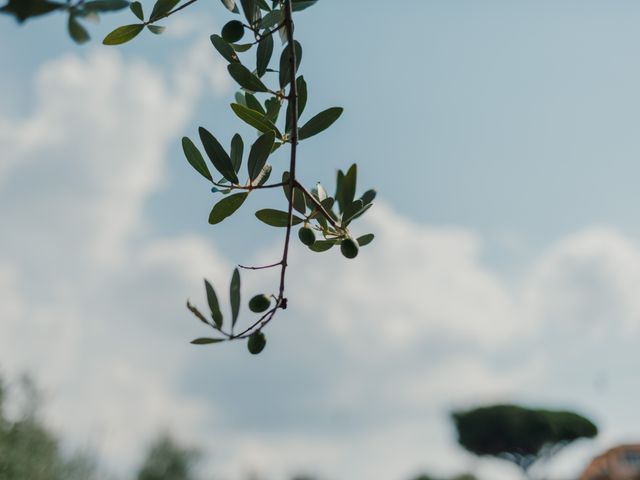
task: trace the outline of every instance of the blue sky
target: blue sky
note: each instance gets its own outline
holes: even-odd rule
[[[227,480],[241,479],[254,470],[273,480],[307,470],[329,479],[403,480],[422,470],[446,474],[474,467],[482,478],[514,478],[514,471],[496,461],[474,461],[456,448],[447,411],[492,400],[575,408],[593,417],[602,429],[598,440],[567,449],[549,468],[557,479],[576,474],[590,456],[615,443],[637,440],[634,400],[638,395],[635,355],[640,325],[640,246],[637,216],[640,107],[640,5],[631,1],[466,1],[344,2],[325,0],[299,15],[297,33],[305,49],[301,68],[310,87],[309,112],[340,104],[346,112],[331,131],[302,143],[300,166],[304,183],[322,182],[332,191],[335,170],[358,162],[361,189],[375,186],[380,196],[358,233],[376,232],[376,242],[351,263],[333,252],[319,257],[295,245],[289,287],[292,307],[273,324],[265,354],[253,359],[239,344],[197,349],[187,341],[204,333],[183,307],[185,297],[203,304],[202,276],[225,289],[234,264],[276,259],[282,234],[252,220],[253,200],[237,216],[214,228],[205,221],[216,198],[182,158],[179,139],[203,125],[227,141],[237,131],[250,135],[228,109],[235,88],[207,38],[231,18],[219,3],[204,0],[168,23],[165,36],[144,35],[123,47],[76,46],[66,37],[64,19],[55,15],[19,26],[1,17],[0,75],[0,215],[5,220],[0,241],[0,366],[7,376],[32,371],[49,396],[46,418],[76,446],[88,444],[103,452],[107,466],[125,474],[154,433],[168,427],[185,440],[200,443],[211,453],[205,469]],[[270,273],[244,274],[244,296],[273,287]],[[130,18],[126,14],[106,16],[91,31],[96,40]],[[281,196],[267,193],[263,200],[277,207]]]

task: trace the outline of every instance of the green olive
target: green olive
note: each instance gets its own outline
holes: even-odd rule
[[[244,27],[241,21],[236,20],[232,20],[225,24],[222,30],[221,35],[223,39],[230,43],[234,43],[242,39],[244,35]]]
[[[271,303],[270,297],[264,294],[260,294],[251,298],[249,302],[249,308],[252,312],[259,313],[266,311],[269,307]]]
[[[341,241],[340,248],[342,253],[345,257],[350,259],[355,258],[358,254],[359,248],[357,244],[352,238],[347,238]]]
[[[299,229],[298,235],[301,242],[305,245],[310,247],[314,244],[316,239],[315,234],[311,228],[305,226]]]
[[[265,348],[266,342],[266,337],[262,332],[258,331],[249,336],[247,344],[247,348],[251,354],[258,354]]]

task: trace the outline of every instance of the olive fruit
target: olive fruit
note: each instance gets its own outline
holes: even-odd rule
[[[221,34],[222,38],[228,42],[234,43],[242,39],[244,35],[244,27],[241,21],[236,20],[232,20],[225,24],[222,29]]]
[[[352,238],[347,238],[341,241],[340,248],[342,253],[345,257],[350,259],[355,258],[358,254],[359,249],[358,245]]]
[[[268,309],[271,303],[271,298],[264,294],[260,294],[251,298],[249,302],[249,308],[252,312],[259,313],[263,312]]]
[[[311,228],[305,226],[299,229],[298,234],[300,240],[304,245],[308,246],[312,246],[315,242],[316,239],[315,234]]]
[[[265,348],[266,342],[266,337],[262,332],[258,331],[249,336],[247,344],[247,348],[251,354],[258,354]]]

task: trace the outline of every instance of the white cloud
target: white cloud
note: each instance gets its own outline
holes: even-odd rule
[[[187,52],[189,59],[181,74],[192,78],[187,86],[179,77],[171,84],[157,68],[139,60],[126,60],[116,51],[94,50],[83,58],[71,54],[42,65],[36,77],[34,110],[20,119],[0,117],[7,149],[0,172],[0,212],[6,221],[1,242],[0,297],[3,320],[0,330],[0,363],[14,375],[24,370],[34,374],[50,397],[47,410],[52,424],[79,441],[91,436],[111,460],[126,466],[137,460],[149,436],[168,425],[179,434],[197,431],[210,406],[201,400],[187,398],[174,387],[185,364],[183,347],[158,354],[177,330],[177,319],[185,317],[183,300],[168,308],[164,299],[185,299],[194,290],[203,271],[227,271],[226,263],[203,239],[188,237],[143,241],[148,227],[143,212],[146,200],[165,182],[167,146],[176,141],[209,79],[210,71],[196,64],[203,45],[196,45]],[[213,56],[208,63],[220,69]],[[173,338],[174,342],[184,343],[184,338]]]
[[[180,135],[206,85],[226,89],[218,71],[202,70],[215,57],[203,42],[187,52],[184,71],[171,78],[144,62],[124,59],[116,52],[93,51],[84,59],[69,55],[44,65],[36,78],[34,111],[20,119],[0,117],[2,144],[7,145],[0,171],[0,214],[4,220],[0,251],[0,363],[8,372],[33,371],[51,397],[48,412],[51,422],[78,442],[90,437],[114,464],[132,464],[151,435],[169,425],[182,436],[211,447],[213,470],[233,479],[254,468],[273,477],[303,470],[317,470],[331,478],[399,479],[421,469],[460,470],[468,459],[456,449],[447,415],[450,408],[500,400],[577,401],[594,409],[599,405],[583,375],[603,354],[618,362],[635,352],[634,342],[621,343],[639,325],[640,246],[623,234],[605,226],[583,231],[553,244],[513,285],[482,259],[482,238],[471,229],[422,226],[379,203],[363,223],[363,230],[376,232],[376,241],[351,262],[334,251],[318,256],[295,245],[289,280],[290,309],[280,313],[269,330],[269,346],[260,358],[249,357],[241,344],[196,350],[185,342],[204,331],[184,310],[183,300],[189,296],[202,305],[201,276],[206,273],[216,285],[227,285],[231,265],[205,238],[191,234],[174,237],[150,236],[143,208],[166,179],[166,149]],[[244,293],[272,288],[261,273],[243,273]],[[625,423],[615,412],[598,410],[613,432],[624,432]],[[482,470],[499,475],[500,468],[483,462]]]

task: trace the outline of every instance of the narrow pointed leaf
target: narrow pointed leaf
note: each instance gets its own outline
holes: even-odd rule
[[[347,207],[351,205],[355,197],[356,186],[357,182],[357,165],[353,164],[349,169],[345,175],[343,181],[342,190],[342,194],[343,210],[346,214]]]
[[[289,44],[283,51],[280,58],[279,71],[279,79],[280,87],[283,88],[290,83],[291,77],[291,57]],[[301,45],[298,41],[294,41],[294,48],[296,63],[296,72],[299,67],[302,59],[302,49]]]
[[[235,325],[238,317],[240,306],[240,276],[238,268],[236,268],[233,273],[231,282],[230,287],[230,300],[232,315],[232,329]]]
[[[304,76],[299,76],[296,81],[298,98],[298,120],[302,115],[304,110],[307,102],[307,86],[306,82],[303,77]],[[285,130],[287,132],[291,132],[291,102],[288,102],[287,111]]]
[[[200,126],[199,131],[200,138],[208,156],[214,166],[224,178],[234,184],[238,184],[238,179],[234,169],[233,165],[229,156],[221,145],[213,135],[209,131]]]
[[[369,205],[366,205],[361,209],[346,219],[347,224],[356,219],[362,216],[366,211],[372,207],[372,204],[367,204]]]
[[[316,187],[312,193],[315,193],[316,198],[321,202],[327,198],[327,194],[326,191],[322,185],[318,182],[316,186]]]
[[[282,135],[273,122],[272,122],[263,115],[245,106],[235,103],[230,105],[235,114],[244,121],[263,133],[271,131],[275,131],[277,138],[282,138]]]
[[[243,92],[239,91],[235,93],[234,97],[237,103],[245,107],[247,107],[245,95]]]
[[[234,13],[239,13],[239,10],[234,0],[222,0],[222,2],[226,8],[230,11]]]
[[[244,146],[242,138],[239,134],[235,134],[231,141],[230,156],[233,167],[235,172],[238,173],[241,166],[243,154],[243,150]]]
[[[335,242],[331,240],[316,240],[309,248],[313,251],[319,253],[326,251],[332,248],[335,244]]]
[[[241,4],[244,12],[245,17],[250,24],[252,25],[257,22],[260,18],[261,14],[257,4],[255,0],[241,0]]]
[[[376,191],[372,189],[368,190],[362,195],[361,200],[362,200],[364,205],[366,205],[372,203],[376,196]]]
[[[338,204],[338,208],[341,213],[344,211],[344,206],[342,198],[343,187],[344,181],[344,173],[342,170],[338,170],[337,175],[336,182],[336,186],[335,199]]]
[[[271,121],[275,123],[278,118],[281,106],[280,102],[277,98],[273,97],[266,100],[265,104],[266,112],[266,117]]]
[[[260,79],[243,65],[239,63],[232,63],[227,66],[230,75],[241,87],[254,92],[268,92],[269,90]]]
[[[265,15],[262,20],[260,24],[260,29],[269,29],[276,26],[282,22],[284,18],[283,11],[279,9],[275,9]]]
[[[263,222],[271,226],[278,227],[287,227],[288,223],[288,212],[272,209],[262,209],[255,213],[256,217]],[[292,225],[296,225],[303,222],[303,219],[294,215],[292,217]]]
[[[250,152],[248,162],[248,170],[249,176],[252,181],[260,174],[271,152],[275,140],[275,136],[274,132],[266,132],[260,136],[252,146]]]
[[[157,0],[153,8],[152,12],[150,16],[150,21],[156,20],[164,16],[168,13],[178,4],[180,0]]]
[[[258,45],[256,52],[256,60],[257,58],[256,67],[256,72],[259,78],[265,74],[270,62],[273,52],[274,46],[273,37],[272,35],[268,35],[261,39]]]
[[[209,171],[205,161],[202,155],[198,149],[188,137],[182,137],[182,143],[183,151],[190,165],[204,177],[209,180],[214,181]]]
[[[130,9],[132,12],[139,20],[144,21],[144,14],[142,5],[138,0],[130,4]]]
[[[254,183],[255,185],[260,186],[264,185],[270,177],[272,169],[272,165],[266,164],[263,168],[259,175],[255,178]]]
[[[77,44],[81,44],[85,43],[90,40],[89,34],[85,28],[79,23],[75,15],[71,14],[68,18],[68,32],[71,37]]]
[[[103,45],[117,45],[125,43],[131,40],[137,36],[142,30],[144,28],[144,24],[132,24],[119,27],[114,30],[105,37],[103,41]]]
[[[249,192],[242,192],[226,196],[216,203],[212,209],[209,216],[209,224],[218,224],[238,210],[247,198]]]
[[[125,0],[94,0],[82,3],[82,9],[86,12],[104,12],[117,11],[125,8],[129,6],[129,2]]]
[[[210,40],[214,47],[218,52],[224,58],[231,63],[238,63],[239,59],[236,53],[229,43],[224,40],[218,35],[214,34],[210,36]]]
[[[231,47],[237,52],[241,52],[239,53],[245,52],[251,49],[253,45],[252,43],[239,44],[237,43],[230,43]]]
[[[208,303],[211,311],[211,315],[214,322],[217,328],[221,328],[223,323],[223,315],[220,309],[218,300],[214,289],[210,283],[205,278],[205,286],[207,298]]]
[[[153,25],[148,25],[147,27],[149,30],[150,31],[155,34],[158,35],[162,34],[166,29],[166,27],[165,26]]]
[[[212,338],[202,337],[193,340],[189,343],[196,345],[202,345],[219,343],[225,341],[224,339],[216,338]]]
[[[343,111],[343,108],[339,107],[332,107],[316,115],[300,128],[299,133],[299,139],[302,140],[313,136],[327,129],[339,118]]]
[[[318,0],[292,0],[292,10],[295,11],[300,11],[310,7],[317,3]]]
[[[372,242],[374,238],[374,234],[367,234],[357,238],[356,242],[360,245],[358,246],[365,246]]]
[[[247,92],[246,94],[245,92],[245,100],[247,107],[260,113],[264,116],[265,114],[266,116],[266,111],[262,105],[253,94]]]
[[[351,217],[361,210],[364,206],[361,200],[356,200],[347,205],[344,211],[343,216],[343,224],[348,221]]]

